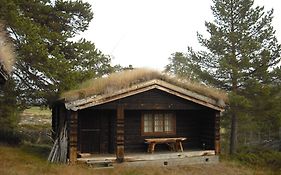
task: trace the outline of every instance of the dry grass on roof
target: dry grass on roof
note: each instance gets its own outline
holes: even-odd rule
[[[11,73],[13,65],[14,65],[15,59],[15,55],[14,50],[12,45],[7,39],[6,33],[4,32],[1,23],[0,26],[0,66],[2,65],[7,73]]]
[[[89,80],[81,84],[77,89],[66,92],[62,94],[62,98],[66,98],[66,101],[71,101],[91,96],[96,95],[103,95],[107,94],[109,95],[117,91],[122,89],[131,87],[131,86],[151,80],[156,79],[162,80],[185,89],[196,92],[203,95],[216,99],[216,100],[221,99],[227,102],[227,97],[226,93],[215,88],[210,87],[194,82],[173,77],[163,73],[154,70],[146,69],[135,69],[133,70],[128,70],[121,72],[114,73],[102,78],[94,79]]]

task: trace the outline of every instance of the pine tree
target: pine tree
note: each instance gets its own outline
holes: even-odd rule
[[[21,90],[21,95],[17,98],[25,101],[30,104],[50,104],[53,100],[57,98],[61,91],[69,90],[80,82],[86,79],[91,78],[105,74],[111,71],[110,61],[110,57],[103,54],[96,48],[94,44],[84,39],[78,41],[74,41],[74,37],[88,28],[89,23],[93,17],[90,4],[81,1],[47,0],[0,0],[0,21],[4,22],[4,27],[10,38],[14,44],[17,56],[14,70],[12,75],[17,90]]]
[[[209,38],[204,38],[201,34],[197,34],[199,43],[207,49],[203,51],[195,51],[189,46],[188,53],[184,55],[187,60],[185,65],[187,69],[191,69],[197,76],[200,80],[226,90],[230,92],[230,104],[231,122],[230,153],[236,152],[237,129],[238,117],[243,116],[255,116],[250,111],[255,111],[256,107],[256,96],[262,95],[264,91],[263,87],[278,87],[273,85],[277,80],[275,75],[278,69],[278,63],[280,66],[280,59],[281,47],[275,36],[275,32],[272,26],[273,10],[264,13],[264,7],[253,7],[254,0],[213,0],[213,4],[211,8],[214,16],[214,21],[204,23],[210,36]],[[257,88],[254,93],[253,84]],[[264,101],[263,104],[264,105],[269,101]],[[271,90],[269,94],[275,92]]]

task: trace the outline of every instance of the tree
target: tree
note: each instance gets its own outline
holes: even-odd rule
[[[278,64],[280,65],[280,59],[281,47],[275,36],[275,32],[272,26],[273,10],[264,13],[264,7],[253,7],[254,0],[213,0],[213,4],[211,7],[214,17],[214,21],[204,23],[211,38],[204,38],[201,34],[197,34],[199,43],[207,49],[203,51],[194,51],[190,46],[185,56],[185,68],[192,71],[200,80],[231,92],[229,97],[230,101],[231,124],[230,153],[234,153],[236,149],[237,129],[237,125],[238,117],[244,115],[253,116],[250,111],[255,111],[255,101],[257,96],[262,95],[265,86],[270,89],[270,93],[274,93],[273,89],[278,87],[274,85],[277,80],[275,76],[280,68]],[[254,84],[256,88],[255,92],[251,89]],[[166,67],[173,66],[173,64],[170,64]],[[264,100],[263,105],[268,102]]]
[[[190,67],[189,67],[185,65],[190,65],[189,60],[187,59],[185,54],[181,52],[177,52],[172,54],[172,57],[169,58],[170,64],[166,66],[165,71],[174,74],[179,75],[177,76],[185,78],[187,79],[196,80],[197,76],[196,75],[192,70]]]
[[[0,107],[1,105],[0,112],[0,124],[1,126],[0,133],[3,131],[13,130],[17,125],[19,121],[19,117],[18,115],[21,108],[20,104],[15,100],[18,98],[16,98],[19,94],[19,92],[15,90],[15,86],[14,81],[11,81],[11,79],[8,79],[8,80],[3,87],[0,88]]]
[[[0,0],[0,19],[4,24],[4,28],[9,35],[14,44],[17,55],[16,63],[12,77],[15,82],[16,89],[21,91],[20,96],[16,97],[25,101],[30,104],[49,104],[58,97],[61,91],[69,90],[80,82],[86,79],[103,75],[113,70],[110,64],[111,59],[96,49],[94,44],[84,39],[78,41],[74,41],[73,37],[86,30],[93,16],[90,5],[81,1],[45,0]]]

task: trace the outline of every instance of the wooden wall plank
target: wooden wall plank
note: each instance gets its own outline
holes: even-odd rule
[[[215,142],[215,153],[216,155],[220,154],[221,150],[220,139],[220,112],[215,112],[215,140],[214,138]]]
[[[213,133],[214,129],[213,121],[211,118],[214,111],[180,110],[171,111],[176,114],[176,135],[170,135],[167,137],[185,137],[188,139],[183,142],[184,149],[188,150],[193,149],[203,149],[203,142],[205,145],[205,149],[214,149],[214,137]],[[141,115],[142,111],[138,110],[125,110],[125,152],[145,152],[148,146],[144,143],[144,139],[149,138],[158,137],[162,136],[141,136]],[[164,145],[157,145],[157,150],[167,150],[168,148]]]
[[[76,111],[70,111],[69,129],[69,160],[71,164],[75,164],[77,160],[77,128],[78,116],[78,112]]]
[[[157,89],[153,89],[149,91],[148,91],[128,97],[115,101],[100,105],[95,106],[92,108],[97,109],[116,109],[118,105],[122,105],[126,110],[149,110],[153,109],[158,110],[197,110],[208,109],[205,107],[197,104],[181,98],[162,91]]]
[[[118,106],[117,109],[117,114],[116,131],[116,158],[117,162],[123,162],[124,160],[124,107],[122,106]]]

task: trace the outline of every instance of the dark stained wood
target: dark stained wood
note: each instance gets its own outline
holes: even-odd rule
[[[59,111],[58,113],[59,109],[59,106],[53,106],[52,109],[52,132],[53,130],[52,135],[53,140],[55,140],[58,136],[59,121],[58,123],[59,116]]]
[[[115,111],[111,111],[115,113],[111,113],[109,122],[109,135],[110,133],[109,140],[109,153],[116,153],[116,132],[117,134],[116,130],[117,124],[116,113]]]
[[[215,136],[214,134],[215,130],[215,111],[207,111],[203,113],[203,114],[200,118],[200,138],[201,138],[200,142],[202,149],[207,150],[211,149],[214,150],[215,148],[215,142],[214,144]]]
[[[115,118],[116,114],[113,110],[101,110],[87,109],[78,112],[78,148],[79,152],[84,153],[114,153],[115,147],[115,129],[116,121],[115,123],[116,117]]]
[[[101,105],[95,106],[92,108],[97,109],[117,109],[117,105],[121,105],[127,110],[152,110],[150,109],[159,110],[194,110],[207,109],[207,108],[192,102],[186,100],[176,96],[174,96],[166,92],[161,91],[161,90],[154,89],[149,91],[148,91],[128,97],[112,102]]]
[[[116,138],[117,136],[116,143],[116,156],[117,162],[123,162],[124,160],[124,116],[124,107],[122,106],[118,106],[117,108],[117,112],[116,133]]]
[[[67,113],[65,107],[62,105],[57,105],[52,107],[52,126],[53,134],[52,136],[54,140],[58,137],[59,134],[67,119]]]
[[[143,136],[141,133],[142,129],[141,114],[148,111],[165,111],[174,113],[176,116],[176,133],[172,135],[169,135],[169,137],[184,137],[188,139],[182,143],[185,150],[197,148],[198,149],[214,149],[218,146],[217,129],[218,126],[215,121],[215,110],[211,110],[209,109],[159,90],[152,90],[102,105],[93,107],[79,111],[79,151],[83,151],[81,144],[85,138],[86,139],[85,144],[88,148],[87,152],[112,153],[116,153],[116,157],[119,162],[124,161],[124,152],[146,152],[148,146],[144,143],[144,139],[156,137],[166,137],[168,136]],[[81,132],[83,128],[80,122],[80,118],[89,117],[89,120],[84,120],[90,126],[84,129],[99,129],[100,131],[99,138],[94,136],[82,136]],[[157,150],[168,150],[167,145],[157,145]],[[99,123],[98,128],[97,128],[89,123]],[[100,150],[89,150],[97,147]],[[100,121],[95,121],[98,117]],[[93,137],[96,142],[94,144]]]
[[[216,155],[220,154],[220,148],[221,150],[220,145],[220,112],[215,112],[215,144],[214,142],[215,146],[215,153]]]
[[[79,119],[79,151],[82,153],[100,153],[100,145],[101,141],[100,137],[101,133],[101,117],[97,116],[89,115],[85,115],[85,112],[84,115],[81,116],[80,114]]]
[[[75,164],[77,160],[77,128],[78,116],[78,112],[76,111],[72,111],[70,112],[69,129],[69,157],[70,163]]]
[[[213,126],[214,120],[208,115],[213,115],[215,112],[206,110],[204,111],[193,110],[177,110],[171,112],[174,112],[176,116],[176,134],[169,136],[170,137],[184,137],[188,139],[182,143],[185,150],[192,149],[214,149],[214,124]],[[125,152],[145,152],[147,149],[147,145],[144,143],[144,139],[153,138],[153,136],[141,136],[141,115],[142,111],[136,110],[125,110]],[[158,150],[169,150],[165,145],[156,145],[159,147]],[[166,135],[161,137],[167,137]],[[159,137],[158,135],[154,137]]]
[[[177,117],[177,136],[180,137],[186,137],[187,139],[187,141],[183,142],[183,147],[184,145],[185,150],[192,149],[201,149],[200,140],[201,140],[200,129],[201,124],[200,121],[200,117],[201,117],[203,113],[202,111],[192,110],[179,110],[181,111],[176,111]]]

